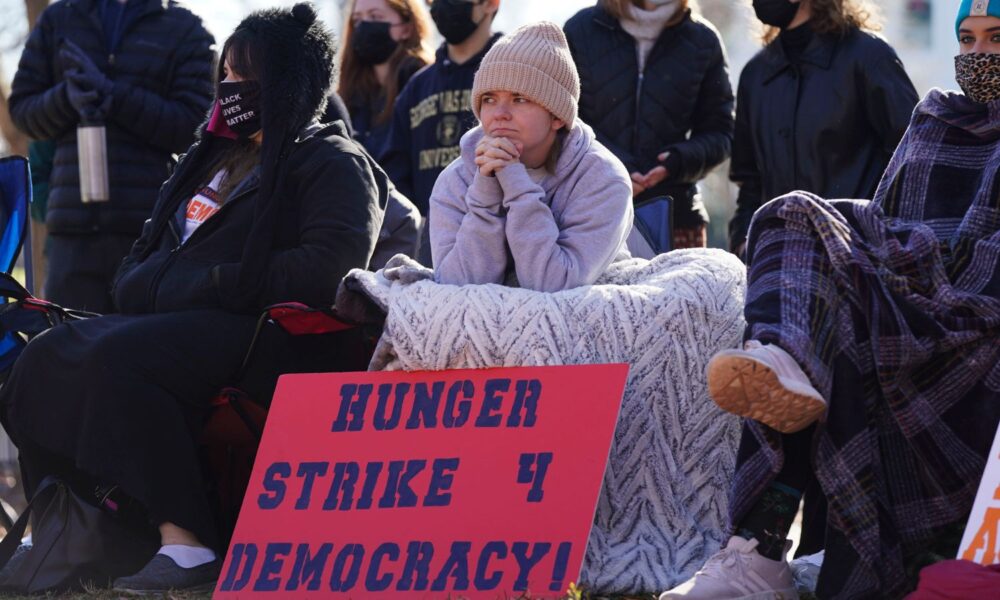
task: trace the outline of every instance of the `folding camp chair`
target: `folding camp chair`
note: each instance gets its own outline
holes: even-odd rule
[[[28,232],[28,210],[31,198],[30,172],[27,159],[18,155],[0,159],[0,232],[0,272],[9,274],[13,268]],[[7,332],[0,337],[0,371],[5,371],[10,368],[24,346],[24,340],[14,332]],[[8,514],[6,507],[0,506],[0,524],[8,529],[13,525],[12,515]],[[30,252],[26,252],[25,257],[26,274],[30,278],[31,269]],[[6,302],[3,298],[0,303]]]

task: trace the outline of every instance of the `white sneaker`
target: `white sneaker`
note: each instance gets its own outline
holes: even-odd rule
[[[757,540],[747,540],[737,536],[732,536],[726,547],[711,557],[699,571],[687,581],[661,594],[658,600],[797,600],[798,596],[788,562],[771,560],[760,555],[756,550]]]
[[[761,422],[782,433],[792,433],[802,430],[822,415],[826,409],[826,402],[811,383],[794,358],[778,346],[751,340],[746,343],[744,350],[731,349],[718,352],[709,363],[707,371],[709,393],[714,402],[726,411]]]

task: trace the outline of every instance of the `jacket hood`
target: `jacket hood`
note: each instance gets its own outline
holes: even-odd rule
[[[551,193],[565,180],[572,175],[580,161],[592,150],[596,137],[590,126],[577,119],[572,128],[565,135],[562,148],[553,173],[547,173],[540,184],[547,194]],[[478,168],[475,164],[475,147],[485,134],[482,125],[478,125],[463,136],[460,143],[461,151],[460,159],[463,163],[464,167],[474,173]]]

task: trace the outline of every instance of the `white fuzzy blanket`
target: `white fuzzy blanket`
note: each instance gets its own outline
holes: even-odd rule
[[[343,287],[364,294],[387,312],[384,332],[370,367],[374,370],[424,370],[628,362],[629,377],[587,551],[582,582],[602,592],[660,592],[689,577],[723,543],[728,527],[728,492],[734,468],[740,420],[719,410],[707,396],[705,374],[708,359],[718,350],[738,346],[744,327],[745,268],[734,256],[718,250],[684,250],[662,255],[651,261],[636,259],[612,265],[597,284],[554,294],[493,285],[456,287],[432,283],[430,271],[400,256],[377,273],[353,271]]]

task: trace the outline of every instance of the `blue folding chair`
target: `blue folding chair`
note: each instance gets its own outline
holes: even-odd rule
[[[31,196],[30,171],[27,159],[20,156],[13,156],[0,159],[0,238],[0,272],[10,275],[28,234],[28,219]],[[25,345],[23,338],[12,330],[4,333],[0,340],[0,372],[5,372],[11,367]],[[26,252],[25,259],[26,289],[32,290],[30,252]],[[0,298],[0,303],[7,303],[7,298]]]
[[[30,172],[27,159],[20,156],[12,156],[0,159],[0,240],[0,273],[9,274],[13,268],[28,234],[28,217],[31,198]],[[20,335],[13,331],[3,332],[0,338],[0,372],[6,372],[11,367],[26,343]],[[27,288],[32,290],[30,251],[25,254],[25,267]],[[6,507],[0,507],[0,523],[9,529],[13,523]],[[0,303],[7,304],[7,297],[0,297]]]

